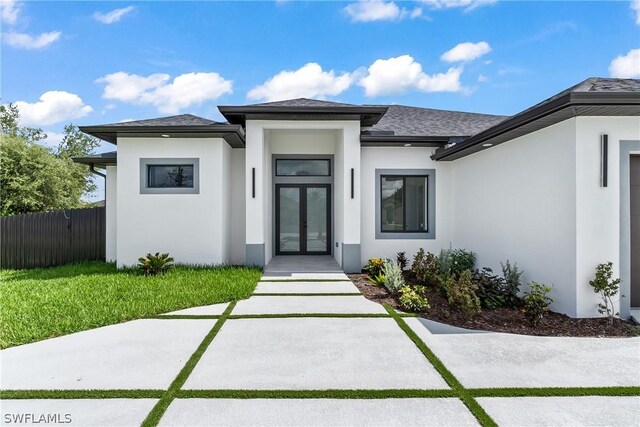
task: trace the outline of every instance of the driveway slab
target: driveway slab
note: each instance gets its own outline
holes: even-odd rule
[[[320,280],[329,281],[350,281],[347,275],[343,273],[293,273],[289,274],[279,273],[266,273],[262,275],[261,280],[274,281],[298,281],[311,280],[322,281]]]
[[[363,296],[254,296],[247,300],[243,300],[238,302],[232,313],[233,315],[260,314],[273,314],[326,313],[333,314],[337,313],[348,314],[387,314],[386,310],[379,304],[368,300]]]
[[[223,303],[219,304],[215,304],[206,306],[194,307],[171,312],[165,315],[219,315],[223,314],[224,310],[228,307],[229,303]]]
[[[466,388],[511,387],[586,387],[609,386],[640,386],[640,338],[587,338],[565,337],[542,337],[497,333],[441,334],[432,334],[416,319],[405,319],[410,327],[415,331]]]
[[[586,397],[531,397],[509,398],[477,398],[480,404],[495,421],[501,426],[618,426],[623,427],[640,425],[640,397],[584,396]]]
[[[0,352],[2,367],[0,377],[2,389],[166,389],[214,324],[215,320],[162,320],[144,319],[110,326],[7,349]]]
[[[219,425],[232,426],[370,426],[378,425],[393,426],[431,425],[444,426],[474,426],[479,424],[459,399],[417,399],[378,399],[374,400],[318,399],[178,399],[173,402],[160,422],[160,426],[174,426],[178,425],[201,426]]]
[[[121,427],[138,425],[142,423],[157,401],[153,399],[50,399],[21,400],[0,400],[0,410],[1,416],[0,425],[5,426],[13,425],[26,426],[77,426],[84,427],[88,426]]]
[[[184,389],[426,389],[445,389],[449,387],[392,318],[276,318],[272,319],[233,319],[226,322],[186,382]],[[313,300],[317,297],[301,297]]]
[[[358,288],[350,282],[342,282],[335,281],[331,282],[259,282],[253,295],[257,295],[265,293],[301,294],[318,293],[359,293]]]

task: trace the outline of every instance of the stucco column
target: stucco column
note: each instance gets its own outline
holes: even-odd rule
[[[246,265],[265,266],[265,242],[264,209],[265,196],[264,191],[264,156],[265,152],[264,141],[264,134],[262,126],[247,120],[246,129],[246,143],[245,192],[246,202],[245,206],[246,248]]]
[[[342,171],[335,171],[343,175],[341,180],[343,201],[341,212],[343,227],[341,265],[345,272],[357,272],[361,270],[360,242],[361,220],[361,197],[360,192],[361,160],[360,137],[360,123],[355,121],[346,123],[343,129],[343,135],[342,144],[337,147],[342,153]]]

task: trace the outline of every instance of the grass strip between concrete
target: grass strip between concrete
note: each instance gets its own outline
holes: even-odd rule
[[[385,304],[384,306],[387,311],[394,319],[398,325],[414,343],[445,381],[457,394],[470,411],[476,418],[483,427],[497,427],[497,424],[457,379],[445,366],[442,362],[406,323],[398,313],[390,306]]]
[[[178,374],[164,395],[160,399],[143,422],[141,427],[146,427],[157,426],[160,420],[175,397],[176,394],[184,384],[207,349],[229,316],[236,304],[236,301],[231,302],[206,336]]]
[[[466,391],[474,397],[566,397],[593,396],[640,396],[640,386],[615,386],[613,387],[558,387],[536,388],[492,388],[466,389]]]
[[[117,398],[128,399],[141,399],[149,398],[160,399],[166,392],[165,390],[127,389],[119,389],[103,390],[89,389],[87,390],[0,390],[0,399],[94,399],[113,399]]]
[[[365,389],[339,389],[317,390],[229,390],[221,389],[219,390],[181,390],[176,393],[176,398],[215,398],[238,399],[376,399],[399,398],[446,398],[459,397],[456,391],[447,389],[443,390],[423,389],[383,389],[379,390]]]

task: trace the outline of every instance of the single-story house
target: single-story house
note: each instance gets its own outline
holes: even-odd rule
[[[523,278],[553,285],[553,309],[575,317],[596,316],[599,299],[588,284],[598,264],[612,260],[622,281],[621,316],[628,317],[631,307],[640,307],[640,79],[590,78],[511,117],[394,105],[356,105],[305,98],[249,105],[218,107],[227,122],[222,123],[188,114],[113,124],[80,127],[84,132],[119,146],[116,152],[82,158],[77,161],[106,169],[107,258],[122,266],[132,265],[146,252],[168,252],[181,263],[266,265],[274,256],[324,254],[334,257],[346,272],[357,272],[371,257],[393,257],[401,250],[411,256],[421,247],[434,253],[451,246],[476,252],[479,265],[500,271],[500,262],[509,259],[525,271]]]

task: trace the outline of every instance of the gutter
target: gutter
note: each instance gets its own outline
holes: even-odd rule
[[[90,162],[89,167],[90,172],[96,175],[100,176],[105,179],[104,186],[104,193],[105,207],[106,205],[107,190],[106,187],[107,184],[106,179],[106,174],[99,172],[95,169],[95,164]]]

